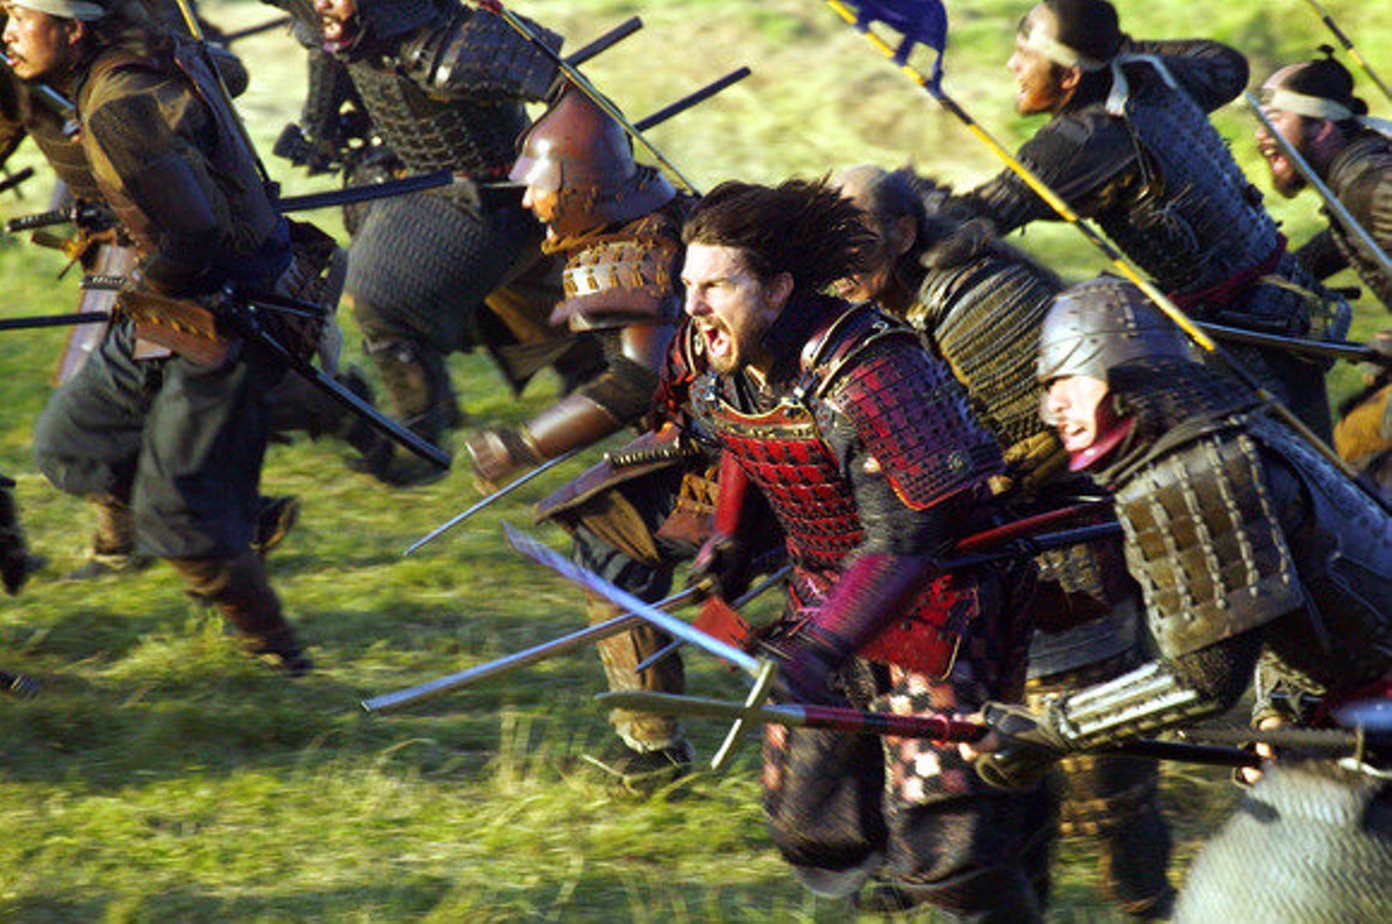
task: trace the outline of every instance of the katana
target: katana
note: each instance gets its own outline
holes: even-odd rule
[[[77,133],[80,127],[75,107],[71,101],[46,84],[39,82],[25,82],[27,87],[38,96],[63,119],[62,133],[69,137]],[[0,63],[13,70],[13,60],[4,51],[0,49]]]
[[[1110,500],[1076,505],[1027,517],[965,538],[954,546],[953,551],[966,554],[943,561],[940,568],[945,572],[1003,561],[1032,557],[1043,551],[1122,535],[1121,527],[1114,521],[1051,533],[1037,533],[1039,528],[1094,512],[1102,504],[1110,505]],[[634,670],[641,671],[658,663],[678,651],[684,642],[679,639],[640,662]],[[766,590],[769,582],[784,577],[790,568],[786,566],[756,588],[760,594]],[[990,553],[982,551],[1012,542],[1018,543],[1018,548]],[[753,597],[747,594],[731,604],[737,610]]]
[[[1280,336],[1201,322],[1200,327],[1220,340],[1249,344],[1267,349],[1275,349],[1349,362],[1366,362],[1392,368],[1392,357],[1367,346],[1345,341],[1320,341]]]
[[[1353,216],[1285,136],[1275,128],[1256,97],[1249,91],[1244,91],[1244,98],[1266,131],[1280,146],[1285,157],[1320,196],[1344,228],[1354,236],[1361,247],[1380,264],[1384,272],[1392,277],[1392,261],[1387,254]]]
[[[750,67],[742,66],[692,93],[675,101],[634,123],[634,127],[639,131],[646,131],[701,103],[752,74]]]
[[[217,310],[216,316],[238,334],[266,349],[287,367],[376,430],[419,457],[443,469],[450,469],[452,459],[448,454],[382,413],[306,359],[283,345],[262,326],[257,316],[258,310],[267,310],[309,318],[322,318],[327,312],[322,306],[273,293],[266,293],[229,286],[225,291],[234,306],[233,310]],[[126,282],[125,276],[92,274],[84,277],[79,286],[85,290],[120,290]]]
[[[1148,280],[1134,263],[1102,236],[1035,173],[1008,151],[967,113],[956,101],[919,70],[896,56],[896,51],[867,25],[860,25],[856,13],[843,0],[825,0],[835,13],[863,35],[867,40],[989,149],[1065,222],[1081,232],[1087,240],[1105,256],[1122,276],[1135,285],[1194,343],[1230,371],[1232,375],[1253,391],[1260,402],[1311,445],[1347,478],[1385,509],[1392,509],[1392,505],[1359,479],[1347,462],[1282,403],[1245,368],[1228,355],[1213,338],[1197,326],[1173,300]]]
[[[633,16],[566,57],[566,61],[573,67],[577,67],[611,48],[643,28],[642,17]]]
[[[415,686],[361,701],[362,709],[372,713],[389,713],[470,685],[520,669],[591,642],[597,642],[626,631],[643,622],[642,616],[626,612],[609,619],[501,658]],[[652,605],[664,608],[675,608],[696,600],[703,591],[693,586],[671,595]]]
[[[243,28],[223,35],[219,43],[225,46],[229,46],[236,42],[249,37],[264,33],[283,26],[289,26],[292,22],[292,18],[287,16],[272,19],[259,24]]]
[[[808,704],[767,704],[751,709],[733,701],[644,691],[612,691],[595,695],[595,700],[607,707],[627,709],[666,716],[732,719],[785,726],[928,740],[943,744],[975,743],[991,732],[990,726],[940,713],[908,715]],[[1253,767],[1261,765],[1261,758],[1244,749],[1145,739],[1139,739],[1122,745],[1099,749],[1093,753],[1139,759],[1164,760],[1230,767]]]
[[[379,183],[364,184],[321,193],[282,197],[272,200],[272,206],[277,212],[282,214],[372,201],[450,185],[455,179],[451,171],[443,169],[421,174],[399,178]]]
[[[104,323],[112,319],[108,312],[78,312],[65,314],[7,319],[0,320],[0,332],[97,323]]]
[[[537,48],[556,65],[569,81],[588,97],[603,111],[625,129],[633,140],[644,147],[685,189],[694,195],[699,195],[699,191],[685,176],[673,162],[624,116],[622,112],[577,69],[558,53],[539,38],[528,24],[514,14],[498,0],[477,0],[479,7],[499,16],[511,27]]]
[[[1351,59],[1355,61],[1378,87],[1386,98],[1392,101],[1392,92],[1357,49],[1352,41],[1337,24],[1328,11],[1319,0],[1307,0],[1308,5],[1312,8],[1339,42]]]
[[[758,677],[767,663],[712,637],[648,603],[579,565],[505,522],[503,529],[514,549],[556,572],[569,581],[584,587],[614,604],[641,617],[676,638],[680,638],[713,655],[729,662],[754,677]]]
[[[84,202],[80,202],[70,207],[20,216],[7,220],[5,224],[5,232],[12,234],[36,230],[56,225],[69,223],[90,229],[99,230],[115,223],[115,214],[103,206]]]
[[[736,612],[773,587],[783,582],[790,576],[792,569],[791,565],[785,565],[766,577],[729,604]],[[637,664],[634,669],[634,673],[640,673],[678,652],[685,642],[679,639],[670,643],[652,655]]]
[[[490,494],[434,529],[407,547],[402,553],[403,557],[411,554],[418,549],[524,485],[542,474],[568,461],[586,447],[575,447],[525,473],[503,487]]]
[[[16,173],[10,173],[6,169],[4,179],[0,181],[0,193],[13,190],[17,198],[22,199],[24,198],[21,188],[22,184],[34,176],[35,172],[33,166],[27,166]]]

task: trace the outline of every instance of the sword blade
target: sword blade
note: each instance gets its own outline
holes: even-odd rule
[[[448,185],[454,181],[454,175],[448,170],[439,170],[431,172],[378,183],[350,187],[326,192],[278,198],[272,205],[281,214],[351,204],[398,196]]]
[[[790,565],[784,565],[730,604],[731,608],[738,610],[761,595],[768,590],[787,579],[792,569]],[[676,653],[685,643],[680,638],[665,646],[657,652],[637,664],[634,669],[635,673],[639,673]],[[693,586],[692,590],[705,589]]]
[[[730,662],[754,677],[758,677],[763,666],[763,662],[728,644],[720,641],[643,601],[573,562],[565,556],[542,544],[505,522],[502,527],[516,550],[551,569],[567,579],[594,592],[615,604],[638,615],[676,638],[681,638],[700,649]]]
[[[579,453],[585,447],[576,447],[520,476],[513,481],[472,505],[410,545],[402,552],[403,556],[409,555],[426,544],[547,471],[567,461]]]
[[[392,712],[451,691],[540,662],[589,642],[602,640],[622,632],[643,621],[637,614],[625,613],[610,619],[492,661],[415,686],[362,701],[362,708],[369,712],[383,713]],[[696,588],[691,588],[672,595],[653,605],[665,607],[676,607],[685,604],[696,596]]]

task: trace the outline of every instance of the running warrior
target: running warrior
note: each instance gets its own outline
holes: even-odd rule
[[[1059,756],[1108,746],[1229,708],[1248,687],[1260,657],[1293,689],[1323,698],[1315,721],[1334,715],[1342,704],[1392,695],[1392,517],[1294,434],[1189,357],[1182,335],[1131,284],[1104,277],[1063,293],[1046,319],[1041,337],[1039,379],[1048,389],[1043,409],[1078,467],[1086,467],[1114,492],[1114,509],[1125,530],[1128,568],[1141,585],[1159,657],[1120,677],[1047,698],[1037,714],[993,704],[984,713],[1005,743],[987,741],[978,769],[1005,784],[1025,782]],[[1359,769],[1299,763],[1267,774],[1252,795],[1256,825],[1235,821],[1245,838],[1266,827],[1257,864],[1191,902],[1182,895],[1178,920],[1388,920],[1392,915],[1392,855],[1387,850],[1390,786]],[[1341,858],[1363,864],[1355,876],[1324,866]],[[1325,804],[1304,826],[1300,804]],[[1312,846],[1331,836],[1333,846]]]
[[[1020,150],[1018,158],[1083,216],[1094,217],[1114,242],[1184,309],[1201,320],[1292,336],[1343,337],[1349,318],[1348,305],[1324,288],[1285,249],[1285,241],[1206,115],[1241,94],[1249,72],[1240,53],[1211,41],[1136,42],[1120,31],[1115,8],[1106,0],[1044,0],[1023,19],[1008,66],[1018,79],[1017,108],[1021,114],[1047,114],[1051,120]],[[1322,367],[1277,350],[1233,349],[1238,358],[1320,434],[1331,430]],[[992,218],[1000,234],[1058,215],[1013,172],[1007,171],[958,199],[969,211]]]
[[[1263,105],[1274,127],[1299,153],[1359,225],[1386,254],[1392,253],[1392,124],[1369,119],[1366,101],[1355,96],[1353,78],[1343,65],[1329,56],[1281,68],[1263,86]],[[1384,371],[1359,395],[1344,405],[1349,408],[1335,431],[1335,445],[1341,455],[1386,491],[1392,491],[1392,383]],[[1321,280],[1352,266],[1364,286],[1392,311],[1392,273],[1366,250],[1332,209],[1323,209],[1330,225],[1295,252],[1297,257]],[[1263,127],[1257,129],[1257,141],[1270,167],[1273,186],[1284,196],[1295,197],[1307,183]],[[1370,345],[1392,354],[1392,332],[1384,333]]]
[[[171,560],[195,595],[218,607],[257,653],[269,654],[294,675],[310,667],[266,577],[263,563],[251,548],[268,424],[266,393],[285,372],[261,345],[225,334],[218,313],[228,307],[220,292],[228,283],[319,302],[333,242],[309,226],[291,226],[272,209],[258,165],[204,57],[187,43],[149,29],[118,8],[86,0],[29,0],[11,4],[7,42],[17,53],[16,76],[49,84],[76,104],[82,145],[99,192],[133,243],[139,258],[120,295],[121,317],[82,371],[54,394],[36,425],[35,454],[39,467],[56,486],[69,493],[130,505],[139,542],[150,554]],[[320,331],[313,326],[297,332],[302,353],[313,351]]]
[[[1007,464],[1012,512],[1022,516],[1066,505],[1075,495],[1097,493],[1087,477],[1068,473],[1061,440],[1040,418],[1036,380],[1039,330],[1053,299],[1064,286],[1057,276],[1016,249],[995,239],[985,221],[955,219],[941,209],[951,191],[907,167],[891,173],[871,165],[844,170],[835,182],[864,211],[881,244],[869,270],[839,285],[840,294],[851,299],[872,299],[916,328],[931,351],[943,357],[967,389],[982,420],[996,437]],[[1139,664],[1143,657],[1139,588],[1126,576],[1119,540],[1099,540],[1040,555],[1041,580],[1031,609],[1036,629],[1030,646],[1026,701],[1037,702],[1047,693],[1112,678]],[[1170,847],[1169,831],[1158,805],[1158,767],[1152,762],[1080,754],[1067,759],[1050,785],[1061,795],[1060,834],[1094,837],[1104,894],[1123,912],[1143,921],[1164,918],[1172,911],[1174,892],[1166,876]]]
[[[875,244],[857,209],[827,185],[792,181],[775,188],[725,183],[703,199],[684,228],[686,308],[696,332],[696,377],[690,391],[693,416],[723,451],[715,544],[767,530],[767,520],[738,516],[746,499],[761,492],[782,528],[793,573],[786,615],[762,640],[781,661],[782,699],[876,706],[901,713],[953,709],[1020,692],[1027,631],[1010,620],[1030,581],[1009,569],[943,574],[936,565],[955,538],[996,518],[987,480],[1003,468],[995,441],[968,412],[966,395],[947,369],[922,349],[914,332],[872,309],[819,294],[828,284],[861,271]],[[882,880],[863,902],[879,910],[930,904],[949,920],[1042,921],[1036,875],[1043,876],[1040,817],[1041,799],[990,792],[952,752],[939,752],[925,742],[770,727],[764,768],[765,803],[775,844],[806,886],[821,894],[850,895],[872,874]]]
[[[324,48],[345,66],[372,125],[406,167],[415,173],[449,168],[459,179],[448,188],[375,203],[367,212],[351,244],[346,292],[364,336],[364,348],[376,363],[402,420],[420,436],[437,445],[455,412],[444,357],[490,339],[482,327],[495,320],[483,307],[484,301],[528,255],[541,236],[539,227],[516,200],[487,194],[480,182],[505,179],[515,157],[514,142],[529,124],[522,104],[547,98],[558,70],[552,60],[491,11],[419,0],[316,0]],[[397,455],[391,444],[383,443],[383,453],[366,467],[384,480],[405,485],[439,475],[440,470]],[[534,25],[551,47],[559,48],[561,37]],[[304,15],[294,4],[286,4],[292,14]]]
[[[72,210],[74,233],[67,240],[52,242],[90,273],[122,277],[134,267],[138,256],[107,207],[87,159],[77,124],[68,122],[69,113],[5,67],[0,70],[0,164],[27,137],[33,139],[59,180],[54,195]],[[316,438],[325,435],[342,438],[360,450],[376,444],[369,427],[297,376],[287,376],[267,396],[272,408],[271,429],[280,436],[302,431]],[[152,562],[149,557],[136,552],[135,527],[129,505],[111,495],[92,498],[97,523],[88,559],[67,576],[76,580],[141,570]],[[284,538],[298,514],[299,500],[288,496],[270,496],[259,499],[254,547],[263,554]],[[73,378],[105,338],[108,325],[88,324],[77,327],[58,368],[56,385]],[[103,289],[83,292],[77,311],[110,313],[116,302],[116,294]],[[366,399],[371,399],[367,387],[355,371],[350,370],[335,377]],[[214,52],[213,59],[225,82],[229,82],[229,55]],[[22,68],[23,41],[16,39]],[[326,290],[325,301],[332,302],[334,293]]]

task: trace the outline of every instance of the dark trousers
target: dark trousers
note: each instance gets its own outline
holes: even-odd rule
[[[114,497],[131,504],[141,550],[157,557],[180,559],[232,558],[246,549],[251,541],[269,418],[265,395],[283,372],[267,357],[248,347],[237,361],[213,370],[178,357],[138,362],[133,358],[134,336],[129,321],[119,321],[81,371],[53,394],[35,426],[34,449],[37,466],[58,489],[74,495]]]

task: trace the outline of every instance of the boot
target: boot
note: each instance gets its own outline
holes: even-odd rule
[[[90,498],[97,520],[92,546],[86,562],[66,576],[68,580],[89,580],[110,575],[137,573],[146,569],[153,563],[153,559],[136,551],[136,533],[132,511],[127,502],[114,496],[105,495]]]
[[[17,506],[10,489],[0,479],[0,583],[8,595],[16,595],[29,577],[43,566],[45,560],[29,553],[23,530],[19,522]]]
[[[644,797],[686,775],[694,758],[694,752],[675,719],[639,712],[615,709],[608,716],[620,740],[600,756],[582,755],[587,762],[608,774],[625,790],[634,795]],[[684,689],[683,665],[679,657],[670,657],[641,672],[634,670],[638,664],[661,649],[670,640],[666,635],[643,623],[624,633],[602,640],[597,644],[610,689],[681,693]],[[592,597],[586,602],[591,625],[619,616],[620,609],[597,597]]]
[[[199,600],[217,607],[243,638],[250,653],[271,657],[281,669],[293,677],[303,676],[313,668],[312,662],[300,647],[290,626],[283,617],[279,600],[268,582],[262,560],[248,549],[234,558],[194,559],[171,559],[170,562],[188,583],[190,594]]]
[[[399,418],[408,429],[428,442],[440,446],[446,426],[449,385],[442,357],[410,340],[396,339],[376,342],[365,341],[364,348],[376,363],[395,406]],[[350,460],[349,468],[368,474],[387,484],[398,487],[426,484],[443,478],[446,471],[399,448],[390,440],[381,437],[360,459]]]
[[[251,547],[252,551],[263,559],[275,548],[281,544],[297,522],[301,507],[299,500],[294,496],[261,496],[258,500],[258,510]]]

